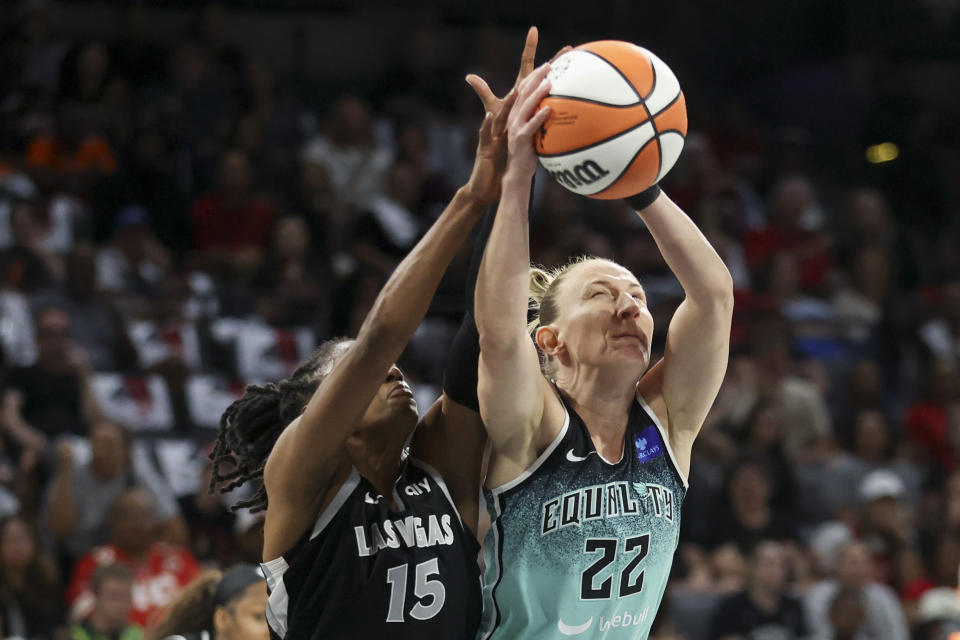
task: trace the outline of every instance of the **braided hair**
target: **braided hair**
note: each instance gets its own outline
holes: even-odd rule
[[[228,407],[221,417],[216,443],[209,456],[214,465],[209,490],[225,493],[250,481],[255,481],[256,490],[250,498],[236,502],[230,509],[248,508],[252,514],[267,509],[267,496],[263,481],[263,474],[267,459],[275,443],[283,431],[301,412],[323,380],[331,372],[336,361],[352,340],[345,338],[335,338],[325,342],[287,378],[278,382],[247,386],[243,396]],[[232,469],[222,471],[223,465]]]

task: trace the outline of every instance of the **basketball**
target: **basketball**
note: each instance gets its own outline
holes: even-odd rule
[[[550,116],[536,137],[536,148],[541,164],[561,185],[578,194],[600,199],[616,199],[632,196],[660,181],[672,167],[680,155],[687,130],[685,100],[676,76],[662,60],[646,49],[625,41],[597,41],[582,45],[562,55],[553,62],[548,77],[551,82],[551,91],[541,104],[551,106]]]

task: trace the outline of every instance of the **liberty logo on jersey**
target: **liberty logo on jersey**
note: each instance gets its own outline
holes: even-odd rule
[[[634,443],[638,461],[644,463],[663,455],[665,449],[656,426],[650,426],[635,437]]]
[[[659,484],[634,482],[630,483],[621,481],[598,485],[589,486],[556,497],[542,504],[542,535],[574,525],[580,526],[585,522],[597,519],[651,514],[674,523],[674,495],[672,490]]]

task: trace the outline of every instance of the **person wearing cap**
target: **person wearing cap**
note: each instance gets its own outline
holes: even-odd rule
[[[878,580],[898,589],[915,576],[903,575],[903,567],[919,567],[924,566],[915,547],[912,519],[909,507],[905,500],[906,486],[901,478],[894,472],[879,468],[867,474],[862,480],[859,490],[861,502],[860,524],[857,532],[872,554]]]
[[[169,605],[160,621],[147,633],[146,640],[269,640],[269,631],[265,614],[267,599],[266,583],[262,572],[258,566],[251,564],[239,564],[223,572],[209,571],[195,580]]]

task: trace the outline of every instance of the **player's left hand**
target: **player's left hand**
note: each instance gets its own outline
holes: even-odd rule
[[[505,131],[507,116],[516,98],[519,83],[533,71],[538,43],[538,27],[532,26],[528,31],[515,84],[511,90],[501,98],[494,94],[485,80],[476,74],[468,74],[465,81],[472,87],[483,104],[486,114],[481,126],[475,163],[469,184],[471,194],[482,206],[490,206],[499,200],[501,179],[506,166],[507,150]],[[552,59],[569,51],[572,47],[565,46]]]

